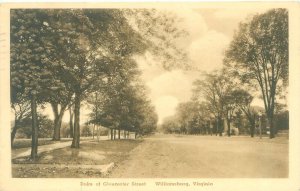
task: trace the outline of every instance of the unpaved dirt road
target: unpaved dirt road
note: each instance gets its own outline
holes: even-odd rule
[[[262,139],[246,137],[230,137],[202,136],[186,136],[164,135],[156,135],[145,139],[143,143],[133,150],[128,159],[124,161],[112,171],[110,177],[115,178],[281,178],[288,177],[288,142],[287,138],[276,138],[271,140],[267,138]]]

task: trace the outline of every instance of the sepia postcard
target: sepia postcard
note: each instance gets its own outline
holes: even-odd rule
[[[140,2],[98,3],[94,2],[76,3],[0,3],[0,102],[0,152],[1,166],[0,191],[38,190],[49,191],[73,190],[84,191],[100,190],[127,191],[151,190],[156,191],[228,190],[253,191],[300,191],[300,130],[298,126],[300,109],[300,66],[300,2],[267,2]]]

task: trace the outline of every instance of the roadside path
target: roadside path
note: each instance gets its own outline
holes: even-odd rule
[[[53,144],[42,145],[38,146],[38,154],[39,154],[53,150],[58,149],[64,148],[70,146],[71,146],[72,141],[62,141],[64,142],[60,142],[52,143]],[[31,148],[23,148],[19,149],[12,149],[12,159],[17,159],[15,158],[30,156],[31,152]],[[91,139],[84,139],[79,141],[81,142],[81,143],[93,140]],[[106,140],[108,139],[106,135],[105,137],[101,137],[100,140]]]

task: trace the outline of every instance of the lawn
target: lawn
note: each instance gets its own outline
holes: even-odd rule
[[[57,177],[66,178],[74,178],[105,177],[99,170],[89,167],[99,165],[105,165],[113,162],[117,166],[124,160],[129,156],[129,152],[132,150],[142,142],[142,140],[118,140],[112,141],[108,140],[100,141],[92,140],[94,141],[83,142],[80,147],[80,149],[73,149],[69,147],[54,150],[40,154],[39,159],[33,163],[25,157],[12,160],[12,173],[13,177],[21,177],[19,178],[28,177],[36,177],[40,178],[45,177],[53,178]]]

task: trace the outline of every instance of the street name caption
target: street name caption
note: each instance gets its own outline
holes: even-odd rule
[[[164,186],[178,186],[189,187],[191,186],[210,187],[214,185],[212,182],[202,182],[194,181],[188,182],[168,181],[158,181],[152,182],[126,181],[115,182],[111,181],[95,182],[90,182],[84,181],[86,182],[80,182],[80,186],[83,187],[97,187],[101,186],[108,187],[135,187],[154,186],[159,186],[157,187]]]

